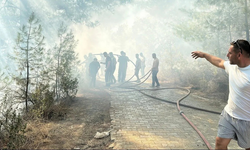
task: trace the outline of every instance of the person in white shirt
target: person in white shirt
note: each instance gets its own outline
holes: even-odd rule
[[[231,139],[237,140],[239,146],[246,149],[250,149],[250,45],[248,41],[244,40],[239,40],[231,43],[227,55],[229,62],[210,54],[198,51],[192,52],[192,57],[196,59],[199,58],[204,58],[212,64],[217,67],[224,69],[229,75],[229,89],[228,102],[221,114],[218,127],[218,131],[216,139],[216,144],[215,149],[227,149],[228,144],[230,143]]]
[[[134,75],[136,76],[137,80],[136,82],[140,82],[139,73],[140,68],[141,70],[141,59],[139,58],[139,54],[134,55],[136,56],[136,60],[135,69],[135,74]]]
[[[153,60],[154,58],[152,69],[151,68],[152,74],[152,87],[154,87],[156,83],[156,88],[157,87],[159,87],[160,86],[157,76],[159,69],[159,59],[157,58],[155,53],[153,53],[152,56]]]
[[[145,69],[145,65],[146,67],[145,62],[145,57],[142,52],[141,54],[140,52],[141,62],[141,76],[144,76],[145,74],[145,70],[144,72]]]

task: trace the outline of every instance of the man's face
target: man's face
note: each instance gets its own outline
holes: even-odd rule
[[[233,46],[231,45],[228,51],[228,52],[227,56],[230,62],[230,64],[237,64],[238,62],[239,52],[235,52],[233,49]]]

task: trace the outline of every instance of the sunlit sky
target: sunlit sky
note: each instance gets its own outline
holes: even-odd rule
[[[100,14],[96,14],[92,17],[92,21],[98,20],[99,26],[93,28],[80,24],[75,24],[71,26],[79,42],[76,50],[79,54],[80,58],[89,53],[101,53],[105,51],[109,52],[113,52],[119,54],[121,50],[126,51],[128,55],[134,57],[134,54],[137,53],[143,52],[143,49],[134,49],[132,50],[126,47],[122,46],[124,44],[121,39],[119,43],[114,42],[111,38],[115,35],[120,35],[118,28],[123,28],[127,30],[133,30],[133,28],[139,28],[140,24],[136,24],[139,19],[142,22],[153,22],[158,20],[162,18],[166,19],[168,15],[174,15],[180,14],[178,9],[183,5],[176,7],[178,3],[170,7],[166,7],[164,11],[163,10],[159,10],[151,14],[144,9],[147,7],[143,7],[136,5],[123,5],[116,7],[113,12],[107,11]],[[147,33],[143,33],[142,37],[143,36],[152,36]],[[156,29],[157,30],[162,30],[162,33],[165,33],[164,29]],[[144,42],[137,38],[138,42]],[[182,16],[179,16],[179,20],[183,18]],[[163,11],[166,14],[161,14]],[[125,46],[128,46],[127,42]],[[132,42],[128,44],[133,44]],[[136,35],[137,33],[133,33]],[[156,15],[160,14],[159,16]],[[175,21],[178,22],[178,20]]]
[[[80,60],[83,60],[84,56],[89,54],[87,53],[99,54],[105,52],[112,52],[116,54],[120,54],[120,51],[125,51],[130,58],[135,59],[134,57],[136,53],[145,52],[145,57],[150,57],[153,52],[160,55],[167,49],[165,48],[171,49],[172,48],[182,50],[181,45],[178,40],[179,40],[172,31],[171,26],[176,23],[182,22],[184,18],[182,14],[179,10],[180,8],[184,8],[191,4],[191,2],[186,0],[182,1],[167,1],[171,3],[166,3],[166,1],[161,1],[170,5],[154,6],[141,5],[141,0],[136,0],[131,4],[115,6],[113,11],[107,10],[103,11],[100,13],[93,13],[90,20],[94,22],[98,20],[99,24],[95,27],[89,27],[82,23],[72,23],[69,27],[73,32],[78,43],[76,51],[79,55]],[[43,6],[43,11],[47,11],[51,12],[49,1],[38,1],[30,1],[32,5]],[[0,22],[1,34],[7,37],[16,37],[16,35],[9,35],[10,33],[7,28],[3,27]],[[186,48],[184,52],[188,54],[196,47],[182,40],[182,44],[184,44]],[[46,43],[47,49],[52,47],[57,43]],[[45,29],[56,33],[57,29],[49,27]],[[169,47],[161,47],[165,43],[169,43]],[[42,23],[47,18],[39,18]],[[8,45],[11,50],[14,45]],[[176,41],[178,41],[178,45],[174,45]],[[3,64],[7,65],[7,59]]]

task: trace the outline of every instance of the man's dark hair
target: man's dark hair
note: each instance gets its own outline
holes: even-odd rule
[[[235,51],[240,51],[242,54],[243,49],[246,53],[247,52],[248,55],[250,55],[250,46],[249,42],[245,40],[239,39],[239,40],[231,42],[230,44],[233,45]]]
[[[112,58],[113,55],[113,52],[109,52],[109,54]]]

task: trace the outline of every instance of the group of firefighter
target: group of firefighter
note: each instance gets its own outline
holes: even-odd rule
[[[116,68],[117,63],[119,63],[118,72],[118,82],[121,83],[125,82],[127,71],[128,63],[130,60],[126,55],[125,51],[121,51],[119,56],[118,54],[118,58],[117,60],[113,52],[106,53],[108,52],[105,52],[99,55],[102,57],[100,62],[90,53],[88,57],[85,54],[85,59],[91,60],[93,61],[87,61],[90,63],[85,62],[88,69],[87,71],[91,79],[90,80],[90,85],[91,87],[95,87],[96,83],[96,76],[99,76],[98,70],[101,69],[101,73],[102,75],[104,71],[105,78],[105,82],[107,87],[110,87],[111,84],[115,84],[117,81],[114,75]],[[136,82],[141,82],[139,76],[139,72],[141,72],[141,76],[145,76],[145,66],[146,68],[145,61],[145,57],[142,52],[139,54],[135,54],[136,59],[135,64],[134,63],[135,67],[134,76],[137,78]],[[152,87],[154,87],[156,83],[156,88],[160,86],[157,76],[159,64],[159,59],[157,58],[155,53],[153,53],[152,56],[154,60],[153,65],[151,69],[152,73]]]

